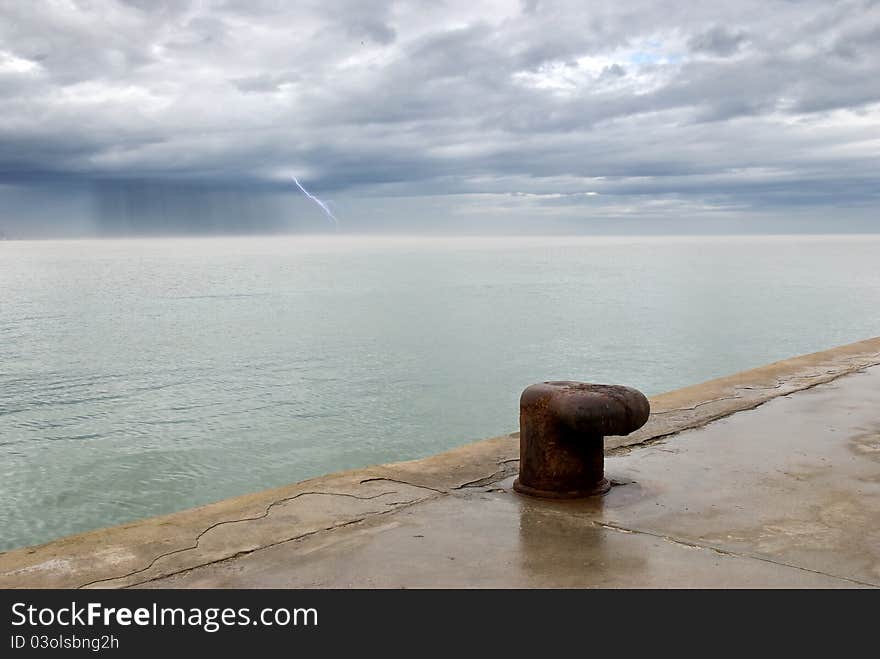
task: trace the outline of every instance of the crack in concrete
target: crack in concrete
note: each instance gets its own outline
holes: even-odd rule
[[[492,484],[504,479],[517,473],[517,470],[511,469],[500,469],[494,473],[462,484],[451,489],[456,490],[462,490],[471,487],[484,487]],[[509,462],[519,462],[519,458],[515,460],[503,460],[497,463],[500,465]]]
[[[793,376],[789,378],[779,379],[773,385],[759,386],[735,385],[731,388],[735,391],[742,390],[767,391],[778,389],[789,383],[808,381],[804,386],[799,386],[788,393],[793,393],[814,387],[818,385],[830,382],[840,377],[862,371],[865,369],[880,365],[880,361],[865,364],[857,361],[855,365],[851,361],[848,367],[840,370],[825,370],[824,372]],[[733,395],[703,401],[691,407],[676,408],[652,413],[652,416],[660,416],[677,412],[692,411],[706,405],[727,400],[746,400],[745,396]],[[729,413],[731,414],[742,410],[736,410]],[[873,357],[880,357],[879,353]]]
[[[710,404],[727,400],[732,400],[743,399],[743,396],[732,395],[734,396],[728,396],[711,399],[707,401],[703,401],[691,407],[676,408],[657,412],[652,412],[650,416],[661,416],[678,412],[691,411],[698,409],[700,407]]]
[[[505,477],[508,473],[504,470],[499,470],[488,476],[467,482],[457,486],[452,490],[461,490],[467,488],[481,487],[482,486],[489,485]]]
[[[519,462],[519,458],[513,458],[511,459],[504,459],[496,461],[496,465],[501,466],[502,468],[487,476],[456,486],[453,490],[459,490],[467,488],[480,487],[490,485],[518,472],[505,467],[508,463]]]
[[[774,565],[803,571],[872,588],[880,588],[880,584],[862,581],[857,579],[829,573],[793,564],[775,560],[759,555],[748,553],[741,553],[723,549],[718,547],[685,540],[661,533],[627,527],[609,522],[602,522],[593,520],[593,524],[600,527],[622,533],[644,535],[663,540],[670,543],[696,549],[711,551],[723,556],[756,560]]]
[[[831,374],[831,377],[815,376],[798,376],[790,380],[810,378],[809,382],[784,394],[765,398],[750,399],[740,396],[732,396],[713,399],[699,404],[691,408],[680,408],[650,413],[652,417],[679,411],[689,411],[706,404],[723,400],[735,400],[748,401],[748,405],[738,407],[734,409],[722,410],[715,414],[696,420],[692,423],[684,423],[679,427],[647,437],[631,444],[625,444],[606,450],[606,455],[619,455],[626,454],[635,448],[652,444],[672,436],[687,431],[701,428],[713,422],[741,412],[753,410],[778,398],[785,398],[797,393],[831,382],[845,376],[861,372],[868,368],[880,366],[880,361],[863,364],[863,363],[843,371],[828,372],[824,375]],[[767,387],[762,389],[774,389],[780,387]]]
[[[364,484],[369,482],[384,481],[405,485],[416,488],[424,489],[443,494],[448,494],[449,490],[443,490],[422,485],[412,483],[387,477],[372,477],[359,481],[359,484]]]
[[[823,383],[830,382],[843,376],[858,372],[863,372],[865,368],[869,368],[880,364],[880,362],[865,364],[858,362],[854,365],[851,361],[846,369],[840,370],[827,369],[821,373],[819,372],[802,375],[796,375],[783,379],[777,379],[774,385],[770,386],[760,386],[738,385],[732,387],[736,390],[754,390],[758,391],[778,389],[792,382],[809,382],[805,388],[815,385],[813,381],[819,380]],[[804,389],[794,389],[793,391],[798,391]]]
[[[454,486],[447,490],[439,489],[387,477],[373,477],[366,479],[360,481],[360,484],[378,481],[384,481],[396,483],[418,488],[425,489],[442,494],[448,495],[455,491],[467,488],[478,487],[491,484],[510,475],[515,472],[508,469],[500,469],[489,475]],[[496,464],[501,465],[513,462],[519,462],[518,458],[512,459],[500,460]]]
[[[240,551],[234,554],[187,567],[182,568],[168,574],[160,575],[141,581],[121,586],[125,589],[173,577],[193,571],[200,568],[221,563],[290,542],[296,542],[321,533],[330,532],[360,523],[372,518],[387,515],[434,498],[429,496],[429,499],[419,499],[403,502],[393,508],[383,511],[378,511],[365,514],[361,517],[280,540],[252,549]]]
[[[180,553],[197,549],[201,538],[211,530],[222,525],[262,519],[267,517],[272,507],[309,494],[316,495],[341,496],[364,500],[369,500],[396,493],[395,491],[385,492],[372,496],[364,497],[343,493],[311,491],[301,493],[272,502],[261,515],[254,517],[220,521],[210,526],[199,533],[193,545],[163,553],[153,559],[146,567],[118,576],[95,580],[76,587],[80,590],[99,583],[123,580],[147,571],[163,558]],[[201,567],[229,560],[287,542],[296,541],[323,532],[330,531],[363,521],[369,517],[387,514],[429,500],[424,498],[386,504],[392,506],[389,510],[368,514],[362,517],[339,524],[298,535],[252,549],[242,551],[214,560],[132,584],[128,584],[122,587],[127,588],[183,573]],[[451,495],[451,490],[442,490],[386,477],[374,477],[361,480],[360,484],[371,482],[384,481],[396,483],[416,488],[429,490],[442,495]],[[500,470],[486,477],[457,486],[451,489],[456,490],[491,483],[510,474],[509,470]],[[519,461],[517,458],[497,461],[499,465]]]
[[[210,531],[224,525],[233,524],[242,522],[255,521],[266,518],[273,507],[299,498],[308,495],[340,496],[362,500],[370,500],[397,493],[395,491],[383,492],[375,495],[364,497],[346,493],[325,492],[317,491],[307,491],[271,502],[260,515],[253,517],[240,518],[229,520],[222,520],[207,527],[196,536],[194,544],[163,553],[153,558],[147,566],[122,575],[94,580],[76,587],[76,589],[83,589],[96,584],[120,580],[128,578],[144,572],[150,569],[161,559],[184,552],[197,549],[202,538]],[[250,552],[240,552],[226,558],[232,558]]]

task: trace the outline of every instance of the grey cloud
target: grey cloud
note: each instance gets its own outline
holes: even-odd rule
[[[876,51],[876,47],[880,40],[880,25],[874,24],[860,25],[846,31],[836,39],[831,49],[834,54],[849,60],[858,60]]]
[[[631,214],[660,212],[646,204],[653,198],[676,198],[676,212],[699,207],[746,215],[835,202],[847,207],[877,204],[876,138],[880,125],[880,5],[867,2],[740,3],[678,6],[646,0],[625,3],[540,2],[480,3],[451,0],[442,4],[374,1],[332,3],[223,0],[215,3],[112,1],[58,5],[0,2],[0,186],[80,186],[103,230],[140,225],[169,228],[178,215],[187,231],[200,228],[184,217],[202,203],[206,231],[231,230],[235,219],[273,213],[284,221],[241,220],[253,231],[299,226],[293,217],[309,209],[297,205],[289,174],[306,177],[311,189],[357,209],[356,199],[373,199],[362,207],[382,216],[381,198],[392,208],[407,208],[410,222],[419,223],[418,200],[433,208],[445,196],[449,213],[471,217],[494,213],[570,213],[571,219],[624,207]],[[17,215],[40,195],[17,195]],[[128,224],[111,222],[122,207]],[[481,195],[506,201],[482,206]],[[479,213],[453,209],[470,202]]]
[[[605,67],[602,72],[602,77],[622,77],[626,75],[626,68],[617,63],[613,64]]]
[[[385,0],[347,0],[341,2],[327,3],[323,10],[332,21],[341,26],[351,36],[355,39],[368,39],[378,44],[387,45],[394,42],[398,33],[390,23],[390,12],[393,4]]]
[[[301,78],[296,73],[287,71],[288,72],[259,74],[232,79],[232,83],[239,89],[244,92],[274,92],[278,91],[281,85],[295,82]]]
[[[694,51],[708,53],[726,58],[736,53],[747,39],[745,31],[732,31],[722,26],[716,25],[704,32],[693,36],[688,42],[689,47]]]
[[[351,35],[357,38],[362,36],[375,42],[385,45],[391,44],[395,39],[397,34],[395,29],[389,25],[378,20],[370,19],[366,19],[350,26],[349,30]]]

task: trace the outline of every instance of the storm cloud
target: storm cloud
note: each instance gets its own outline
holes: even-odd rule
[[[28,3],[0,1],[0,230],[17,235],[160,232],[326,230],[325,218],[295,188],[292,175],[333,204],[345,230],[492,231],[612,230],[636,220],[656,227],[750,227],[781,221],[806,230],[875,230],[880,197],[880,7],[877,1],[772,3],[743,0],[727,3],[491,1],[400,2],[372,0],[342,2],[73,0]]]

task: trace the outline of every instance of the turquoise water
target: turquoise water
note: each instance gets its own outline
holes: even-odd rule
[[[535,380],[568,379],[629,384],[652,394],[799,354],[880,334],[880,236],[458,238],[454,239],[310,237],[37,242],[0,242],[0,549],[38,543],[63,535],[179,509],[336,470],[428,455],[465,442],[517,429],[518,393]]]

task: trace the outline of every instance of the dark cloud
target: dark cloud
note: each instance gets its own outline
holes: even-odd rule
[[[715,55],[722,57],[727,57],[736,53],[748,37],[744,31],[732,31],[724,27],[716,25],[706,31],[693,36],[689,39],[688,44],[693,51]]]
[[[764,217],[796,208],[797,212],[876,208],[880,122],[880,4],[864,1],[768,3],[755,0],[708,6],[639,0],[617,3],[449,0],[445,2],[219,0],[215,2],[112,0],[48,4],[0,0],[0,223],[23,225],[22,217],[45,223],[49,213],[38,200],[76,199],[77,213],[100,231],[221,231],[302,228],[317,220],[290,183],[293,174],[346,209],[348,226],[394,224],[489,222],[494,228],[524,218],[565,219],[570,227],[590,218]]]

